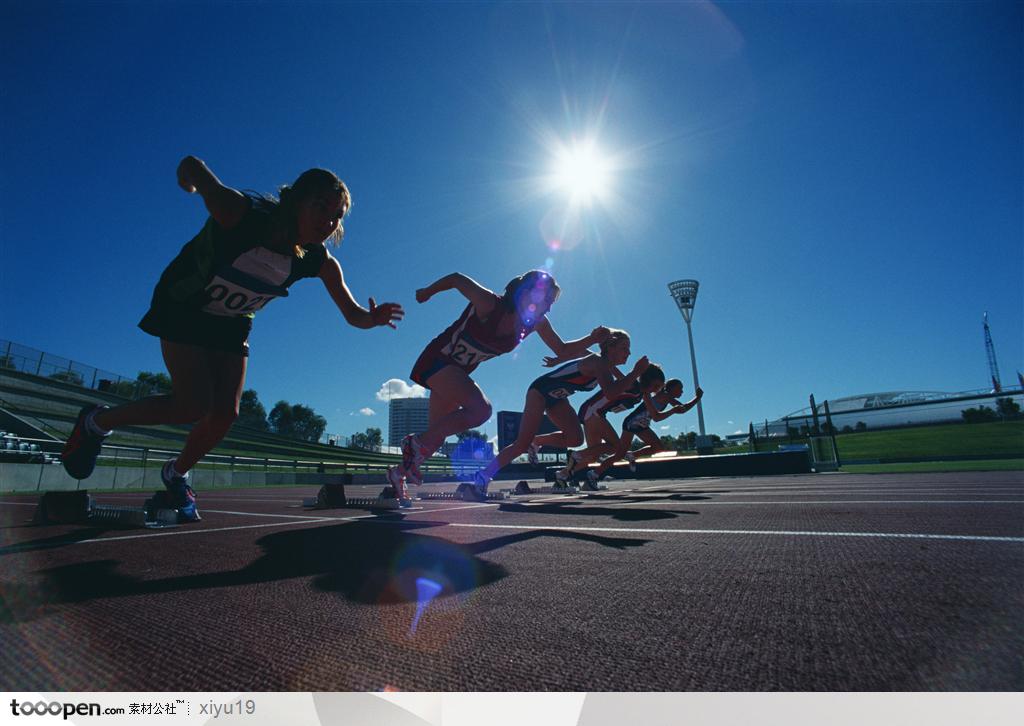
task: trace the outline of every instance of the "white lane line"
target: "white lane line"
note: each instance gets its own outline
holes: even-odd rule
[[[230,515],[253,517],[268,517],[285,518],[314,520],[323,519],[326,515],[309,515],[287,514],[266,513],[246,512],[208,509],[204,507],[200,512],[204,514],[212,513]]]
[[[667,500],[653,497],[644,501],[619,503],[613,502],[614,506],[635,506],[660,502],[666,504],[689,504],[695,506],[702,506],[709,505],[714,506],[729,505],[733,506],[752,505],[811,505],[824,504],[831,505],[854,504],[1011,504],[1024,505],[1024,501],[1018,500],[811,500],[789,501],[730,501],[678,500]]]
[[[263,529],[267,527],[285,527],[300,524],[314,524],[318,522],[338,521],[325,516],[323,519],[304,519],[299,521],[283,522],[273,522],[269,524],[245,524],[235,527],[212,527],[205,529],[176,529],[172,531],[161,531],[147,532],[143,535],[126,535],[122,537],[105,537],[92,540],[84,540],[80,542],[66,543],[61,544],[84,545],[91,545],[106,542],[121,542],[125,540],[142,540],[153,537],[179,537],[185,535],[206,535],[210,532],[219,531],[233,531],[239,529]],[[354,520],[360,517],[349,517]]]
[[[730,535],[791,536],[912,539],[1007,542],[1024,544],[1024,537],[899,533],[851,532],[747,530],[675,529],[596,527],[506,525],[460,523],[450,523],[449,526],[471,528],[541,531],[545,530],[579,532],[600,532],[630,534],[695,534],[702,535],[723,534]]]

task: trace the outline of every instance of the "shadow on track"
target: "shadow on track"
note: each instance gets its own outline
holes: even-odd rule
[[[374,605],[417,602],[420,583],[428,579],[442,596],[459,595],[501,580],[509,573],[504,567],[479,558],[483,554],[514,544],[539,538],[571,539],[619,549],[643,546],[649,540],[599,536],[588,533],[533,530],[462,545],[414,532],[447,524],[423,522],[384,527],[375,522],[355,522],[346,524],[273,533],[258,540],[265,553],[241,569],[147,580],[116,572],[123,563],[117,560],[99,560],[37,571],[43,580],[38,586],[0,582],[0,593],[20,592],[19,598],[0,600],[0,623],[23,622],[47,615],[46,608],[34,607],[29,603],[63,604],[115,597],[157,595],[170,592],[223,588],[310,577],[315,588],[322,592],[336,592],[354,602]]]

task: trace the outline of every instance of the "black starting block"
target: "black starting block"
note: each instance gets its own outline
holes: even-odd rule
[[[176,525],[178,521],[178,511],[168,500],[166,491],[156,492],[152,498],[146,500],[144,507],[98,504],[86,489],[72,492],[50,491],[42,494],[32,522],[39,524],[57,524],[86,523],[117,527],[139,527],[156,528]]]
[[[333,483],[322,486],[316,497],[303,500],[303,507],[319,510],[345,508],[377,510],[400,510],[400,504],[395,494],[394,487],[387,486],[377,498],[369,498],[347,497],[345,490],[345,485],[341,483]]]
[[[474,495],[466,492],[476,488],[475,483],[465,482],[460,482],[454,492],[419,492],[418,499],[426,501],[441,501],[452,500],[472,502],[478,501]],[[487,501],[501,501],[509,498],[511,491],[506,489],[495,492],[487,492]]]
[[[88,518],[93,506],[93,499],[86,490],[65,492],[59,491],[47,491],[41,496],[33,518],[33,524],[60,524],[85,522]]]

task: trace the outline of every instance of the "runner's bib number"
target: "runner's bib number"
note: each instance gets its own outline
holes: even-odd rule
[[[463,340],[458,342],[447,346],[440,352],[449,357],[459,365],[468,366],[474,365],[490,359],[496,357],[496,354],[482,351]]]
[[[217,276],[211,282],[206,289],[208,300],[202,311],[210,314],[222,316],[237,316],[251,314],[261,309],[269,302],[279,296],[265,293],[258,294],[242,286]]]

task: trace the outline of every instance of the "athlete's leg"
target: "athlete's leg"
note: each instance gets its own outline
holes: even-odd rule
[[[511,444],[502,449],[493,461],[488,464],[480,474],[489,482],[499,470],[508,464],[514,459],[526,452],[540,426],[545,409],[545,400],[543,394],[531,388],[527,393],[523,414],[521,418],[517,439]]]
[[[490,402],[479,387],[461,367],[449,365],[432,375],[427,382],[431,391],[429,427],[426,431],[418,435],[421,446],[432,453],[438,450],[448,436],[482,425],[491,417],[492,407]]]
[[[185,474],[205,455],[222,440],[238,417],[239,405],[244,385],[248,358],[240,355],[217,351],[206,351],[212,386],[210,403],[205,413],[192,429],[174,465],[175,470],[180,474]]]
[[[587,419],[584,429],[586,437],[587,447],[576,452],[577,466],[585,465],[598,460],[605,455],[610,454],[614,451],[619,438],[616,434],[613,426],[602,416],[594,415]]]
[[[644,428],[635,434],[647,445],[633,452],[635,457],[651,456],[667,449],[659,437],[649,428]]]
[[[557,428],[555,432],[534,437],[534,445],[570,449],[581,445],[584,440],[584,433],[577,414],[566,399],[561,399],[556,403],[549,406],[546,412],[548,417]]]
[[[180,424],[197,422],[210,407],[213,396],[212,372],[207,348],[161,340],[161,348],[166,366],[171,378],[172,390],[170,394],[149,396],[126,404],[97,412],[94,422],[105,431],[131,425]]]
[[[600,463],[596,469],[596,473],[598,478],[602,477],[615,462],[621,460],[627,453],[634,437],[633,431],[623,431],[619,438],[614,451],[610,456]]]

